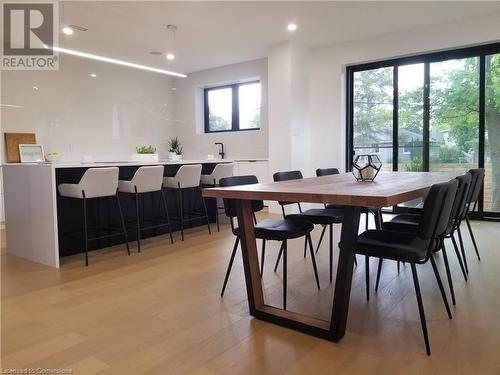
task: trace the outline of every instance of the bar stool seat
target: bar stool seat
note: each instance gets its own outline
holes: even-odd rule
[[[78,183],[74,184],[63,183],[58,186],[58,190],[61,197],[82,200],[83,204],[84,228],[85,252],[85,263],[88,267],[88,242],[91,241],[121,235],[125,237],[126,246],[128,255],[130,255],[128,240],[123,215],[118,194],[118,185],[119,167],[107,167],[105,168],[88,168]],[[106,197],[115,197],[119,211],[121,222],[122,231],[101,236],[93,237],[88,237],[87,212],[87,199],[104,198]]]
[[[173,243],[173,239],[167,203],[162,190],[163,181],[164,167],[162,166],[143,166],[138,168],[131,181],[125,180],[119,180],[118,185],[118,193],[135,194],[136,212],[136,224],[137,236],[138,252],[141,252],[141,245],[140,241],[142,233],[144,230],[157,228],[167,226],[169,231],[171,243]],[[154,219],[152,225],[144,226],[141,222],[139,212],[139,194],[159,192],[160,194],[160,202],[165,211],[167,222],[156,222]]]

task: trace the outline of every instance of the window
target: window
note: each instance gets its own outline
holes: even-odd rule
[[[260,129],[261,114],[261,85],[258,80],[253,82],[241,83],[209,88],[204,88],[205,128],[205,133],[247,130],[256,130]]]
[[[473,168],[485,168],[486,174],[483,191],[474,217],[500,217],[500,98],[498,94],[500,65],[500,43],[486,45],[409,57],[347,67],[347,169],[349,170],[355,153],[379,151],[379,155],[386,169],[397,171],[428,171],[462,173]]]

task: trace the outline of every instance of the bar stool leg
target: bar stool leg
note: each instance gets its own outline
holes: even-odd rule
[[[287,241],[286,238],[283,242],[283,293],[283,309],[286,310],[287,306]]]
[[[141,232],[140,221],[139,202],[139,195],[137,191],[137,189],[135,186],[135,199],[136,211],[137,231],[137,235],[138,253],[142,252],[141,251],[141,246],[140,242]]]
[[[85,194],[82,190],[83,197],[83,201],[84,221],[84,226],[85,246],[85,265],[88,266],[88,236],[87,217],[87,204]]]
[[[122,228],[125,239],[127,252],[130,257],[130,250],[128,241],[128,237],[125,224],[124,218],[120,201],[118,191],[115,196],[116,196],[117,204],[119,212]]]
[[[166,214],[168,226],[169,228],[169,232],[171,243],[172,244],[174,243],[173,238],[172,230],[170,221],[168,208],[165,196],[163,190],[163,189],[160,190],[161,196],[161,200],[163,203]]]
[[[208,213],[206,206],[205,199],[202,194],[202,189],[200,185],[199,187],[200,197],[201,197],[204,210],[207,223],[208,231],[211,236],[211,229],[209,220]]]
[[[184,224],[183,207],[183,201],[182,190],[179,183],[178,187],[178,191],[179,211],[180,220],[181,232],[181,240],[184,241],[184,231],[183,233],[184,228]]]

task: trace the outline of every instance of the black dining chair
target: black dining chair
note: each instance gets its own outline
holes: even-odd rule
[[[461,220],[460,220],[466,207],[465,203],[471,185],[472,177],[470,173],[455,177],[458,182],[458,186],[450,216],[448,225],[445,231],[440,238],[441,242],[441,246],[437,247],[436,251],[442,250],[445,267],[453,305],[456,305],[455,294],[444,240],[448,238],[453,240],[456,255],[466,282],[467,276],[462,259],[455,240],[454,235],[455,231],[459,228]],[[383,223],[382,228],[386,230],[413,233],[417,233],[422,216],[422,208],[416,214],[414,209],[413,213],[409,213],[397,215],[390,221]],[[382,259],[379,259],[375,289],[378,290],[382,265]]]
[[[255,224],[255,238],[262,239],[261,262],[260,274],[262,278],[264,269],[265,249],[266,241],[281,241],[280,254],[283,253],[283,309],[286,309],[287,299],[287,260],[288,240],[304,237],[308,243],[318,291],[320,286],[315,257],[310,234],[314,226],[310,222],[282,219],[265,219]],[[234,219],[237,215],[237,210],[235,201],[230,199],[223,199],[226,217],[229,217],[232,231],[236,238],[225,277],[221,293],[221,297],[223,296],[231,270],[240,239],[240,231],[234,224]],[[238,176],[222,178],[219,182],[220,187],[226,187],[259,183],[257,177],[252,175],[247,176]],[[253,214],[254,213],[262,210],[264,206],[262,201],[255,200],[251,202]]]
[[[279,202],[283,210],[283,215],[287,220],[304,221],[316,225],[322,225],[323,229],[320,238],[316,252],[317,252],[325,231],[326,227],[329,227],[330,244],[329,245],[329,279],[332,283],[333,273],[333,224],[337,224],[342,223],[344,213],[343,208],[331,208],[309,209],[303,212],[300,207],[300,203],[298,203],[300,211],[300,213],[286,215],[283,207],[291,202]],[[273,175],[274,182],[302,179],[303,177],[301,171],[290,171],[286,172],[278,172]],[[280,251],[276,262],[275,271],[279,263],[281,255]]]
[[[368,230],[359,235],[357,239],[355,252],[366,256],[408,262],[411,267],[422,329],[427,355],[431,354],[428,336],[425,316],[417,273],[416,264],[423,264],[430,260],[445,307],[449,318],[452,318],[448,302],[438,270],[432,253],[441,245],[441,237],[448,227],[450,216],[459,182],[455,179],[448,182],[432,185],[425,201],[420,222],[416,233],[409,233],[383,230]]]
[[[471,227],[469,218],[471,211],[475,211],[477,206],[480,194],[483,187],[485,172],[484,168],[479,168],[475,169],[471,169],[468,171],[472,176],[472,182],[468,197],[467,196],[466,208],[463,215],[462,220],[465,220],[478,260],[481,260],[477,245],[476,240]],[[458,233],[464,259],[464,263],[467,273],[468,271],[467,261],[466,259],[462,236],[459,229]]]

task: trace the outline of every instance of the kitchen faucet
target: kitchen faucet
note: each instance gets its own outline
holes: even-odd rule
[[[215,145],[220,145],[221,147],[219,149],[219,154],[221,157],[221,159],[224,159],[224,154],[225,156],[224,149],[224,144],[221,142],[215,142]]]

